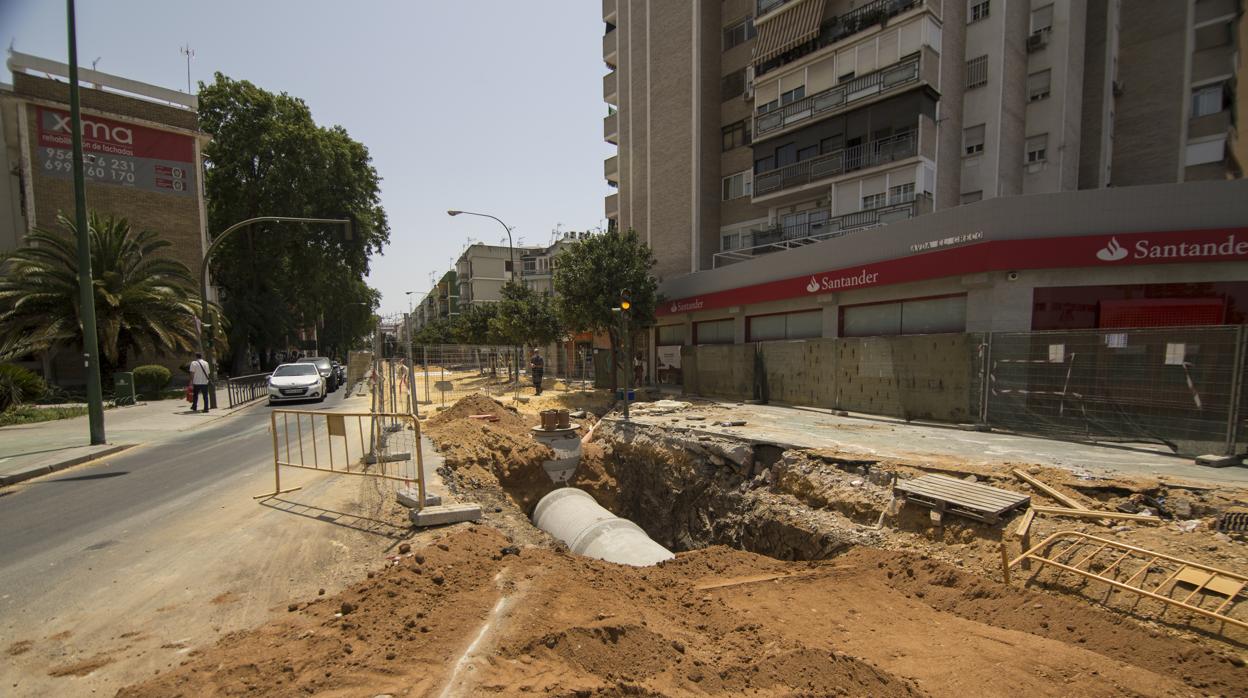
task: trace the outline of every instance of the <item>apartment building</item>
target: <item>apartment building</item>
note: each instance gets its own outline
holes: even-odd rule
[[[672,4],[638,0],[604,0],[604,96],[612,108],[603,129],[619,152],[606,163],[607,180],[618,189],[605,202],[613,226],[636,229],[654,248],[664,303],[649,343],[663,381],[680,382],[680,345],[830,337],[1167,325],[1242,323],[1248,294],[1248,186],[1243,179],[1242,105],[1244,4],[1241,0],[703,0]]]
[[[462,308],[473,304],[500,301],[503,285],[517,278],[518,269],[513,268],[513,264],[518,266],[523,258],[540,254],[543,248],[531,247],[515,247],[474,243],[464,250],[456,262],[455,277],[458,288],[458,304]]]
[[[430,322],[441,319],[449,319],[458,315],[459,290],[456,270],[451,270],[446,272],[429,291],[425,293],[419,304],[413,310],[413,321],[415,329],[420,329]]]
[[[604,97],[610,106],[603,134],[619,151],[605,162],[605,178],[618,190],[605,200],[611,224],[638,230],[655,250],[661,279],[742,262],[766,254],[994,197],[1239,177],[1242,165],[1234,155],[1234,100],[1243,3],[1239,0],[697,0],[688,3],[604,0]]]

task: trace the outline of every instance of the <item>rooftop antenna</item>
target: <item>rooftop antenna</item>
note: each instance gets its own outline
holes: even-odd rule
[[[180,48],[180,53],[186,57],[187,69],[187,94],[195,94],[192,92],[191,73],[191,61],[195,54],[195,50],[188,44]]]
[[[101,57],[96,57],[92,62],[92,70],[95,71],[97,67],[98,62],[103,58]],[[100,89],[101,85],[97,82],[92,84],[95,89]]]

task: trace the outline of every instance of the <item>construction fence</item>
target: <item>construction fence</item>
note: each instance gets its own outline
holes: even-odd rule
[[[1246,341],[1244,326],[953,334],[803,340],[682,347],[681,357],[684,392],[733,399],[754,399],[898,417],[903,419],[980,424],[1011,431],[1082,441],[1161,445],[1181,455],[1244,453],[1248,448],[1248,391],[1244,390]]]

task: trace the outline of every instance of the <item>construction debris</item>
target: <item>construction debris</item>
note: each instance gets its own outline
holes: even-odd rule
[[[1025,505],[1031,501],[1029,496],[989,486],[931,473],[916,479],[896,482],[893,487],[895,495],[933,509],[933,521],[939,522],[943,513],[950,513],[988,523],[996,523],[1003,514]]]
[[[1116,512],[1096,511],[1084,509],[1077,509],[1061,507],[1037,506],[1033,505],[1031,512],[1063,516],[1096,519],[1115,519],[1154,523],[1162,523],[1159,517],[1143,514],[1135,514]]]

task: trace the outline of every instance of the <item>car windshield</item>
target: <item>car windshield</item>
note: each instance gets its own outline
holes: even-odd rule
[[[316,375],[317,371],[315,366],[311,364],[289,364],[279,366],[272,375],[276,377],[289,376],[303,376]]]

